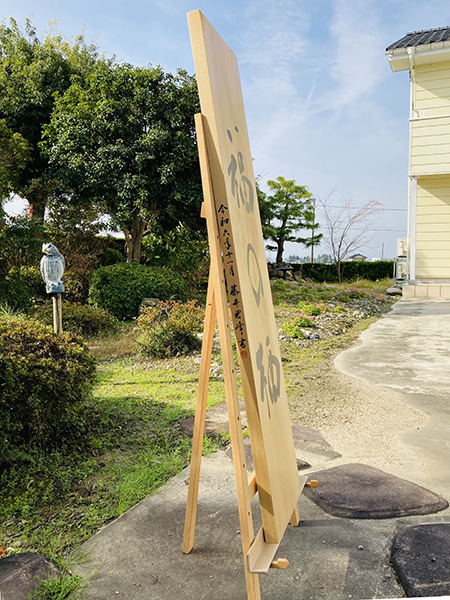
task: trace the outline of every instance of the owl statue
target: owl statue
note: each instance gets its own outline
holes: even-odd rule
[[[41,274],[44,282],[46,285],[46,292],[50,294],[53,293],[60,293],[64,292],[64,285],[61,278],[65,269],[65,260],[63,256],[53,244],[49,243],[44,243],[42,246],[42,251],[44,255],[41,260],[40,265]]]

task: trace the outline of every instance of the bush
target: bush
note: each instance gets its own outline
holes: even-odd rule
[[[46,290],[45,284],[43,281],[42,276],[40,271],[40,267],[36,266],[30,267],[22,266],[19,268],[14,268],[10,270],[10,274],[22,280],[27,289],[30,300],[33,301],[37,299],[43,299],[48,297]]]
[[[78,334],[86,337],[90,337],[105,333],[109,333],[117,330],[117,320],[107,311],[97,307],[64,301],[62,305],[62,320],[63,330]],[[39,306],[35,307],[33,311],[33,316],[42,322],[48,325],[53,325],[53,305],[51,301]]]
[[[109,266],[114,264],[126,262],[122,252],[114,248],[106,248],[101,257],[100,261],[102,266]]]
[[[95,363],[87,347],[79,337],[68,333],[55,335],[50,328],[36,321],[22,318],[1,316],[0,321],[0,419],[2,425],[0,432],[0,447],[3,455],[13,448],[25,445],[52,445],[68,435],[69,431],[77,424],[81,425],[80,414],[83,403],[89,396],[93,386]]]
[[[145,307],[137,321],[141,336],[138,341],[143,353],[152,356],[160,358],[185,354],[192,350],[197,349],[202,345],[196,334],[202,330],[203,318],[203,312],[193,301],[183,304],[173,301],[168,302],[160,302],[156,305]]]
[[[148,267],[135,263],[119,263],[114,265],[102,267],[96,270],[92,277],[89,298],[90,303],[107,310],[117,318],[121,320],[129,320],[137,316],[139,306],[144,298],[149,297],[165,301],[171,299],[186,301],[188,297],[188,288],[186,283],[180,275],[169,269],[160,267]]]
[[[31,299],[28,287],[26,283],[17,272],[10,272],[4,277],[0,277],[0,304],[9,305],[12,309],[27,310],[31,305]]]

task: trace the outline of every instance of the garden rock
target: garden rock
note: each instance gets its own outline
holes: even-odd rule
[[[61,575],[60,571],[53,563],[50,559],[42,555],[33,553],[24,553],[6,557],[0,560],[0,582],[1,600],[26,600],[29,595],[37,586],[40,580],[52,577],[57,577]]]
[[[381,519],[417,515],[424,515],[438,512],[448,507],[448,502],[433,492],[422,487],[369,466],[357,463],[338,466],[310,474],[311,478],[319,480],[319,488],[306,488],[305,495],[326,512],[337,517],[359,519]]]
[[[393,565],[400,582],[408,597],[450,596],[450,523],[422,525],[409,528],[396,536],[393,543],[391,555]]]

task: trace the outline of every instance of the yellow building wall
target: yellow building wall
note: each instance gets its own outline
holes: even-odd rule
[[[418,178],[417,191],[416,232],[416,279],[450,279],[450,175],[445,176],[423,177]]]
[[[450,61],[416,66],[411,73],[412,87],[412,118],[410,124],[410,174],[416,176],[427,174],[450,172]]]

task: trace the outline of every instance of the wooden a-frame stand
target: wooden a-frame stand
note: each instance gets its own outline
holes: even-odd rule
[[[259,582],[259,574],[267,572],[269,568],[287,568],[289,564],[286,559],[273,560],[279,544],[265,542],[262,527],[255,539],[250,501],[259,489],[255,473],[247,474],[234,360],[232,348],[229,313],[221,251],[219,241],[219,232],[214,202],[204,130],[203,116],[197,113],[196,120],[197,136],[203,185],[204,202],[202,208],[202,216],[206,217],[211,258],[198,388],[185,524],[183,546],[183,553],[189,553],[193,549],[203,440],[204,434],[209,379],[215,323],[217,318],[222,355],[223,370],[237,492],[238,505],[248,600],[257,600],[261,598]],[[297,507],[291,517],[291,525],[296,526],[300,520]],[[306,483],[307,476],[301,478],[301,486],[316,486],[317,482]]]

